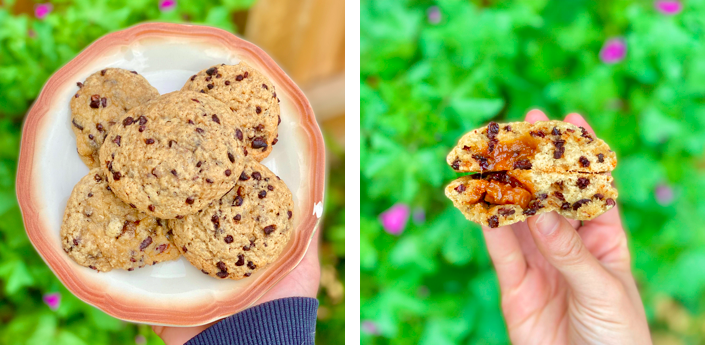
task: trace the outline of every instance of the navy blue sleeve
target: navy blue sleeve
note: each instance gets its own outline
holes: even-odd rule
[[[292,297],[267,302],[245,310],[239,313],[226,318],[205,330],[190,340],[185,344],[190,345],[253,344],[282,344],[303,345],[314,344],[318,302],[316,298]]]

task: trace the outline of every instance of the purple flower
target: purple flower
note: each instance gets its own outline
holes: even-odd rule
[[[658,11],[666,15],[674,15],[680,13],[682,9],[682,5],[680,1],[674,0],[659,0],[655,2],[655,6]]]
[[[160,11],[164,12],[172,10],[176,7],[177,3],[176,0],[160,0],[159,7]]]
[[[370,320],[363,320],[361,324],[361,331],[364,333],[374,335],[379,335],[380,333],[376,323]]]
[[[399,203],[393,206],[384,212],[380,216],[380,221],[387,232],[394,235],[399,235],[404,229],[408,220],[410,213],[409,206]]]
[[[50,293],[43,296],[43,301],[53,310],[57,310],[59,307],[61,299],[61,294],[58,292],[54,293]]]
[[[427,9],[427,16],[429,23],[434,24],[438,24],[441,20],[441,13],[438,7],[436,6],[432,6]]]
[[[413,212],[412,217],[413,222],[418,225],[423,224],[425,220],[425,210],[421,207],[416,207]]]
[[[657,201],[660,205],[665,206],[671,204],[674,199],[674,192],[672,188],[668,185],[664,183],[661,183],[656,186],[655,191],[655,196]]]
[[[48,14],[52,12],[53,8],[53,5],[49,3],[44,3],[46,4],[39,4],[35,5],[35,17],[39,19],[44,19]]]
[[[600,52],[600,58],[604,63],[611,64],[619,62],[623,60],[626,55],[627,49],[626,42],[621,38],[614,38],[607,41],[602,48]]]
[[[135,342],[137,345],[141,345],[146,344],[146,338],[142,335],[137,335],[135,338]]]

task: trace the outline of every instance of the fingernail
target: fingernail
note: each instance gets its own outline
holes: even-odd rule
[[[548,236],[552,234],[558,227],[559,221],[558,214],[554,212],[548,212],[539,215],[535,223],[538,231],[544,236]]]

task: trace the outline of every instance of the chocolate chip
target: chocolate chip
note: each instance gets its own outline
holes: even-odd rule
[[[233,219],[235,220],[233,221],[238,221],[238,223],[241,219],[241,214],[236,214],[238,215],[235,215]]]
[[[230,176],[232,172],[230,171],[232,170],[229,169],[225,170],[224,174],[227,176]]]
[[[176,215],[175,218],[178,219],[182,219],[185,217],[182,215]]]
[[[107,70],[108,69],[105,69],[101,70],[101,76],[104,76]]]
[[[166,244],[161,244],[156,247],[156,251],[160,254],[166,249],[168,245]]]
[[[245,263],[245,259],[243,254],[238,254],[238,261],[234,264],[237,266],[243,266]]]
[[[93,197],[93,193],[88,193],[88,195],[86,196],[90,197],[88,198]]]
[[[138,119],[139,126],[140,125],[145,125],[148,121],[146,117],[142,116],[141,115]]]
[[[194,75],[190,78],[191,82],[192,80],[193,82],[196,77],[196,75]]]
[[[238,82],[243,80],[244,79],[243,75],[237,75],[235,79],[237,80],[235,81],[239,81]]]
[[[177,171],[174,169],[173,168],[170,172],[176,177],[178,177]]]
[[[266,235],[269,235],[276,230],[276,225],[268,225],[270,226],[266,226],[263,230]]]
[[[119,135],[117,135],[113,140],[112,142],[116,144],[118,145],[116,146],[120,146],[121,140],[121,136]]]
[[[248,76],[248,71],[245,71],[244,76],[244,78],[247,78]]]
[[[123,126],[125,127],[129,125],[133,124],[134,120],[132,117],[126,117],[122,122]]]
[[[598,153],[600,154],[597,154],[598,160],[599,163],[603,163],[604,161],[604,155],[602,153]]]
[[[84,84],[80,82],[78,82],[76,83],[79,88],[83,88]]]
[[[278,115],[278,125],[281,124],[281,117],[282,116]]]
[[[210,274],[208,272],[202,269],[201,272],[205,274]]]
[[[545,133],[544,133],[540,130],[538,131],[531,131],[530,134],[532,136],[544,138],[545,137]]]
[[[186,203],[189,204],[193,204],[194,202],[194,197],[190,196],[186,199]]]
[[[260,132],[264,130],[265,126],[263,124],[259,124],[253,128],[257,131],[261,131]]]
[[[572,209],[575,211],[576,211],[583,205],[590,202],[592,200],[588,199],[582,199],[577,201],[572,205]]]
[[[490,228],[497,228],[499,225],[498,215],[493,215],[492,217],[488,218],[488,223]]]
[[[580,189],[584,189],[590,184],[590,180],[586,178],[581,177],[577,179],[577,183],[576,183],[579,188]]]
[[[234,198],[234,202],[233,206],[241,206],[243,202],[243,198],[241,196],[237,196]]]
[[[474,154],[476,155],[472,155],[472,158],[476,160],[479,164],[482,170],[487,170],[489,169],[489,165],[486,157],[483,156],[478,154]]]
[[[217,115],[215,114],[213,114],[212,117],[212,121],[216,122],[216,123],[220,124],[220,121]]]
[[[559,135],[559,136],[561,135],[561,131],[556,127],[554,127],[552,131],[552,135]]]
[[[247,266],[249,268],[254,270],[256,267],[256,266],[252,261],[248,261]]]
[[[590,162],[586,157],[582,156],[579,157],[579,162],[582,167],[588,167],[590,166]]]
[[[511,132],[512,130],[511,126],[510,125],[506,125],[503,129],[506,131]]]
[[[95,109],[99,108],[100,104],[100,95],[95,94],[91,96],[90,107]]]
[[[494,139],[499,132],[499,125],[495,122],[491,122],[488,124],[487,131],[487,137],[490,139]]]
[[[216,266],[220,271],[227,272],[227,267],[225,263],[221,261],[220,261],[216,263]]]
[[[136,75],[139,74],[135,71],[131,71],[131,73]]]
[[[522,160],[517,160],[514,164],[514,169],[528,170],[532,168],[532,163],[528,160],[530,159],[520,159]]]
[[[461,160],[457,159],[454,161],[453,162],[451,166],[454,170],[459,170],[460,166],[460,161]]]
[[[145,143],[148,145],[154,144],[155,140],[154,142],[154,139],[150,138],[146,138],[148,139],[145,139]]]
[[[585,128],[581,127],[580,128],[582,133],[581,136],[585,138],[589,139],[590,142],[594,141],[592,137]]]
[[[565,201],[564,195],[560,192],[557,191],[553,193],[555,197],[561,200]]]
[[[211,184],[215,182],[211,179],[209,178],[208,178],[206,178],[206,182]]]
[[[255,137],[253,141],[252,142],[251,147],[254,149],[259,149],[261,148],[266,149],[268,145],[267,144],[267,143],[263,137]]]
[[[515,214],[515,210],[513,209],[501,208],[498,210],[498,214],[503,215],[501,216],[507,217],[507,216]]]
[[[140,125],[138,130],[140,131],[138,132],[143,132],[146,128],[146,126],[142,125]]]
[[[256,171],[252,173],[252,177],[256,180],[261,180],[261,174],[258,172]]]
[[[250,179],[250,176],[249,176],[243,171],[240,176],[239,179],[241,181],[245,181]]]
[[[196,167],[200,168],[202,165],[202,161],[198,161],[196,165]]]
[[[459,184],[458,186],[454,188],[458,193],[462,193],[466,190],[466,186],[462,184]]]
[[[118,171],[114,172],[113,173],[113,180],[115,181],[119,181],[121,177],[121,173]]]
[[[105,188],[109,191],[113,191],[112,190],[110,186],[108,186]]]
[[[149,205],[148,208],[149,211],[154,212],[155,208],[155,206],[153,205]]]
[[[188,124],[193,125],[194,125],[194,123],[190,118],[188,121]]]
[[[266,84],[262,84],[262,88],[266,89],[267,90],[268,90],[268,86]]]
[[[128,205],[132,208],[136,208],[137,207],[133,204],[131,203]]]
[[[202,89],[201,88],[200,93],[204,93],[206,92]]]
[[[217,73],[217,68],[213,67],[212,67],[208,69],[207,68],[206,73],[207,75],[211,76],[216,73]]]
[[[98,123],[96,125],[96,129],[100,131],[101,132],[105,131],[104,130],[104,126],[103,128],[102,124]]]
[[[209,90],[213,88],[215,86],[212,84],[207,84],[207,87]]]
[[[565,141],[560,139],[557,140],[553,142],[553,143],[556,148],[556,150],[554,152],[554,159],[560,159],[563,155],[565,151],[565,146],[564,148]]]
[[[606,201],[606,204],[609,206],[615,206],[616,203],[615,202],[612,198],[608,198]]]
[[[148,236],[145,240],[144,239],[140,245],[140,251],[142,251],[149,246],[152,242],[152,240],[151,236]]]
[[[604,195],[599,193],[597,193],[592,197],[594,198],[598,198],[596,199],[602,200],[604,197]]]
[[[274,190],[274,186],[270,185],[268,185],[267,188],[269,191],[273,191]]]
[[[83,130],[84,128],[84,127],[78,124],[75,119],[72,119],[72,124],[77,128],[80,130]]]
[[[260,106],[256,106],[256,113],[259,114],[261,113],[261,108]]]
[[[566,131],[572,133],[576,131],[574,130],[569,128],[567,129],[566,130]]]
[[[528,206],[529,208],[523,211],[523,214],[526,215],[535,215],[536,213],[539,209],[544,207],[540,202],[539,200],[533,200]]]
[[[491,138],[488,144],[488,152],[493,152],[493,151],[495,147],[498,143],[498,140],[495,138]]]
[[[544,200],[549,196],[545,193],[542,193],[537,196],[538,201],[539,200]]]
[[[265,198],[267,194],[268,193],[264,190],[262,190],[258,193],[258,197],[261,199]]]
[[[89,139],[93,140],[94,138],[95,137],[91,134],[88,135]]]
[[[189,252],[188,251],[186,246],[184,246],[186,245],[182,246],[182,251],[185,253]]]
[[[220,278],[224,279],[225,278],[229,275],[227,272],[221,271],[219,272],[217,272],[216,275]]]
[[[243,140],[243,134],[241,130],[240,129],[236,129],[236,136],[238,140]]]
[[[79,98],[79,94],[77,92],[74,96],[75,98]]]
[[[235,159],[234,155],[232,153],[228,152],[228,158],[232,164],[233,162],[234,164]]]
[[[107,107],[107,100],[104,96],[102,99],[101,97],[101,104],[103,108]]]
[[[202,134],[205,132],[204,130],[198,127],[197,126],[196,131],[197,133]]]
[[[276,92],[273,93],[273,98],[278,98],[276,96]]]
[[[287,211],[288,219],[291,219],[292,215],[292,211]]]
[[[272,146],[276,145],[278,141],[278,138],[275,138],[272,142]]]
[[[561,210],[565,210],[563,211],[570,209],[571,206],[570,203],[566,202],[563,202],[561,206]]]

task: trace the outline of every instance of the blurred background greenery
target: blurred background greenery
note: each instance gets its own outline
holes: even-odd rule
[[[15,173],[23,118],[47,79],[58,69],[93,41],[105,34],[145,21],[190,22],[214,26],[242,35],[269,52],[307,94],[313,105],[325,136],[328,150],[328,185],[320,254],[322,271],[317,342],[321,344],[341,344],[344,337],[344,121],[342,78],[344,66],[343,1],[309,1],[309,7],[301,8],[296,1],[280,0],[138,0],[124,1],[102,0],[59,0],[41,4],[30,1],[0,0],[0,344],[163,344],[148,326],[131,324],[113,318],[79,300],[63,287],[32,247],[25,233],[14,190]]]
[[[553,119],[562,119],[569,111],[583,114],[598,134],[618,153],[619,164],[614,174],[620,193],[619,202],[626,227],[636,276],[656,344],[705,344],[705,197],[705,159],[705,1],[549,0],[417,0],[385,1],[363,0],[361,11],[361,290],[361,336],[365,344],[503,344],[509,342],[501,313],[497,281],[478,226],[467,221],[443,195],[443,186],[458,176],[446,165],[445,156],[462,134],[489,121],[520,121],[531,108],[541,108]],[[388,210],[383,223],[379,215]]]

